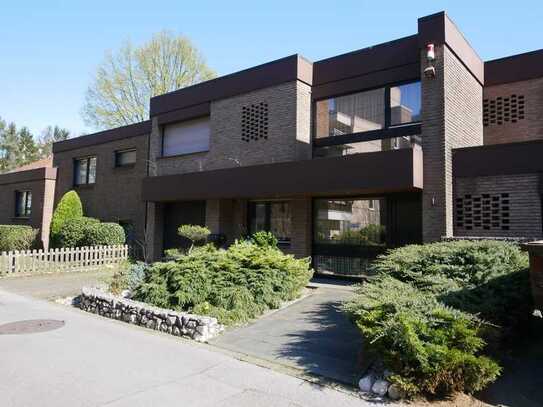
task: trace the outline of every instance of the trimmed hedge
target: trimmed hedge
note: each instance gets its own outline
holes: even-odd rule
[[[90,224],[86,230],[85,236],[82,242],[81,242],[83,246],[114,245],[122,245],[126,242],[126,238],[124,230],[118,223],[96,223],[94,224]]]
[[[256,317],[267,310],[279,307],[282,302],[297,298],[312,276],[309,259],[296,259],[290,255],[286,255],[279,250],[272,240],[260,235],[253,240],[238,241],[225,250],[209,245],[194,248],[189,254],[179,255],[172,261],[156,263],[146,269],[144,281],[136,290],[134,298],[160,307],[177,309],[203,315],[215,316],[222,324],[232,324],[244,322]]]
[[[37,236],[39,231],[29,226],[23,225],[0,225],[0,252],[6,251],[23,250],[35,249]]]
[[[99,224],[99,220],[87,217],[80,217],[73,219],[68,219],[64,224],[57,236],[57,242],[58,247],[71,248],[85,246],[87,235],[91,226]]]
[[[63,247],[58,243],[59,235],[64,225],[69,219],[75,219],[83,217],[83,210],[81,201],[77,192],[72,190],[66,193],[59,202],[54,212],[51,220],[50,231],[51,244],[56,247]]]

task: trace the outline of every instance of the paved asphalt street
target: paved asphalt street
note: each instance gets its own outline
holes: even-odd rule
[[[208,345],[203,345],[103,318],[63,306],[25,297],[0,289],[0,325],[16,321],[39,319],[61,320],[66,324],[58,329],[45,332],[20,334],[0,334],[0,407],[36,406],[40,407],[113,406],[275,406],[367,406],[372,404],[357,397],[340,391],[310,383],[276,371],[243,362]]]

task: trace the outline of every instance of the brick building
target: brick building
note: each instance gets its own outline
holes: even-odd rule
[[[56,143],[53,164],[57,171],[55,201],[72,188],[79,192],[88,215],[124,224],[139,241],[144,241],[152,258],[159,258],[165,249],[183,245],[175,230],[185,223],[208,225],[217,240],[225,244],[257,230],[269,230],[277,236],[284,251],[300,256],[311,256],[317,271],[352,275],[363,272],[369,260],[387,248],[410,243],[437,241],[444,236],[542,237],[541,184],[543,141],[543,50],[487,62],[483,62],[445,12],[419,18],[417,34],[313,63],[297,54],[150,99],[150,121]]]

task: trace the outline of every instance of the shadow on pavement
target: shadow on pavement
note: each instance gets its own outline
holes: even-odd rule
[[[364,353],[362,338],[358,330],[341,309],[344,298],[338,300],[336,290],[326,290],[326,293],[319,294],[320,302],[301,311],[300,317],[304,322],[299,329],[294,330],[286,335],[286,339],[279,351],[279,357],[288,360],[292,360],[307,372],[350,385],[356,386],[359,379],[371,362],[370,358]]]
[[[504,369],[501,377],[493,384],[476,396],[481,400],[491,404],[518,407],[538,407],[543,406],[543,320],[534,318],[530,326],[525,332],[519,333],[517,340],[510,353],[502,356],[502,365]]]

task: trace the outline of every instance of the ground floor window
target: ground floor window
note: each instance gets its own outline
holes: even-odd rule
[[[370,198],[349,198],[315,199],[313,207],[313,266],[318,273],[348,276],[357,276],[366,274],[370,263],[375,257],[386,249],[387,237],[386,200],[380,196]]]
[[[362,199],[315,199],[314,239],[315,243],[320,244],[349,245],[364,246],[384,245],[386,236],[384,198]]]
[[[16,205],[15,206],[15,217],[30,217],[31,213],[32,201],[32,195],[31,191],[16,191],[15,196]]]
[[[276,236],[280,244],[290,244],[291,238],[291,207],[289,201],[255,201],[249,203],[249,225],[251,234],[260,231],[268,231]]]

